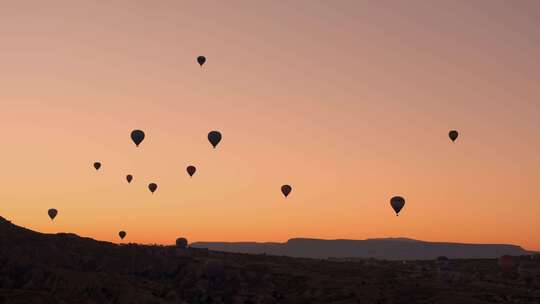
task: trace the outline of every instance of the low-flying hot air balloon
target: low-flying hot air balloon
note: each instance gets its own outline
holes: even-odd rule
[[[208,133],[208,139],[211,144],[212,144],[213,148],[217,148],[216,147],[219,143],[221,141],[222,137],[221,133],[218,131],[212,131]]]
[[[158,187],[156,183],[151,183],[148,186],[148,188],[152,194],[153,193],[157,190],[157,186]]]
[[[55,220],[53,219],[57,216],[58,212],[56,209],[52,208],[48,210],[48,214],[52,221],[53,220]]]
[[[498,264],[502,271],[506,273],[511,272],[515,267],[515,262],[513,257],[509,255],[504,255],[498,258]]]
[[[96,170],[99,170],[101,167],[101,163],[99,162],[95,162],[94,161],[93,166]]]
[[[288,197],[288,196],[292,190],[292,187],[289,185],[282,185],[281,187],[281,191],[284,196],[287,197]]]
[[[126,179],[128,183],[132,183],[131,182],[133,178],[134,177],[130,174],[128,174],[127,176],[126,174]]]
[[[206,61],[206,57],[204,56],[198,56],[197,59],[197,61],[201,67],[203,66]]]
[[[458,131],[454,130],[451,130],[449,133],[449,138],[453,141],[451,142],[456,142],[454,141],[458,138],[459,134]]]
[[[125,231],[120,231],[118,234],[121,239],[124,239],[126,235],[127,235]]]
[[[191,177],[195,174],[196,170],[196,167],[192,165],[191,165],[187,167],[186,170],[190,177]]]
[[[141,130],[133,130],[131,133],[131,137],[132,141],[136,144],[136,147],[138,147],[142,141],[143,141],[145,137],[145,133]]]
[[[398,216],[400,211],[404,207],[405,203],[405,199],[403,197],[399,196],[396,196],[391,198],[390,203],[392,207],[396,213],[396,216]]]
[[[186,238],[181,237],[177,239],[176,240],[176,247],[183,249],[187,248],[188,244],[188,242]]]

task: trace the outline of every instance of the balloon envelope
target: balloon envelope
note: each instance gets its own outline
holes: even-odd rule
[[[94,164],[93,165],[96,170],[99,170],[101,167],[101,163],[99,162],[94,162]]]
[[[57,216],[58,212],[56,209],[52,208],[48,210],[48,214],[52,221],[53,220],[55,220],[53,219]]]
[[[289,185],[284,185],[281,187],[281,191],[286,198],[290,193],[292,191],[292,187]]]
[[[515,263],[513,257],[508,255],[504,255],[498,258],[498,264],[502,271],[506,272],[510,271],[515,267]]]
[[[459,135],[458,131],[455,130],[451,130],[449,133],[449,137],[453,142],[457,139]]]
[[[404,206],[405,204],[405,200],[404,198],[399,196],[394,196],[396,197],[392,197],[390,202],[392,207],[396,213],[397,216],[401,210]]]
[[[176,246],[180,248],[186,248],[188,244],[188,242],[186,238],[181,237],[176,240]]]
[[[131,182],[133,178],[134,177],[130,174],[128,174],[127,176],[126,174],[126,179],[128,183],[132,183]]]
[[[208,133],[208,139],[211,144],[215,149],[217,145],[218,145],[222,138],[222,136],[220,132],[218,131],[212,131]]]
[[[189,176],[193,176],[196,171],[196,167],[191,165],[187,167],[186,170],[189,175]]]
[[[158,185],[154,183],[150,183],[148,186],[148,189],[153,193],[155,192],[158,186],[156,186]]]
[[[132,140],[136,145],[138,147],[142,141],[143,141],[145,137],[145,133],[141,130],[133,130],[131,133],[131,138]]]
[[[126,232],[124,231],[120,231],[119,233],[119,237],[122,239],[124,239],[125,235],[126,237]]]
[[[197,61],[202,68],[203,64],[207,61],[206,60],[205,56],[198,56],[197,59]]]

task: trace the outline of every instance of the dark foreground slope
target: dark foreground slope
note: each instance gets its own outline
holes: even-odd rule
[[[243,303],[440,303],[540,303],[537,267],[538,261],[522,257],[522,264],[527,266],[525,270],[503,276],[499,273],[495,260],[455,260],[441,265],[434,261],[399,262],[368,260],[345,262],[260,255],[221,253],[192,248],[188,250],[162,246],[120,245],[83,238],[70,234],[42,234],[18,227],[0,217],[0,304],[67,303]]]
[[[200,242],[192,244],[193,247],[230,252],[258,254],[284,255],[294,257],[317,258],[373,258],[391,260],[426,260],[435,259],[439,256],[446,256],[450,258],[473,258],[477,259],[496,258],[502,255],[524,255],[529,253],[519,246],[502,244],[473,244],[430,242],[399,238],[356,240],[329,240],[297,238],[282,243],[233,242],[229,243],[217,242]]]

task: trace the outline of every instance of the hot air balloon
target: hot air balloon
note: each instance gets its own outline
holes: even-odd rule
[[[153,193],[157,190],[158,185],[157,187],[157,184],[153,183],[150,183],[148,186],[148,188],[152,194]]]
[[[292,190],[292,187],[289,185],[284,185],[282,186],[281,187],[281,191],[285,197],[289,197],[288,196]]]
[[[132,140],[136,145],[138,147],[142,141],[143,141],[145,137],[145,133],[143,131],[139,130],[133,130],[131,133],[131,138]]]
[[[437,259],[437,263],[439,272],[444,273],[448,271],[452,270],[452,266],[448,257],[444,256],[439,256]]]
[[[212,131],[208,133],[208,138],[214,149],[218,145],[222,138],[222,136],[220,132],[218,131]]]
[[[187,247],[188,243],[187,239],[182,237],[176,240],[176,247],[183,249],[185,249]]]
[[[207,61],[206,60],[205,56],[198,56],[197,59],[197,61],[202,68],[203,64]]]
[[[452,141],[453,142],[457,139],[459,135],[458,131],[455,130],[451,130],[449,133],[449,137]]]
[[[190,177],[192,177],[196,171],[196,167],[191,165],[187,167],[186,170]]]
[[[93,165],[96,170],[99,170],[101,167],[101,163],[99,162],[94,162]]]
[[[52,208],[48,210],[48,214],[52,221],[53,220],[55,220],[53,219],[57,216],[58,212],[56,209]]]
[[[132,183],[131,182],[133,178],[134,177],[130,174],[128,174],[127,176],[126,174],[126,179],[128,183]]]
[[[126,232],[124,231],[120,231],[118,234],[121,239],[124,239],[126,235]]]
[[[392,207],[396,213],[396,216],[398,216],[400,211],[404,207],[405,203],[405,199],[403,197],[399,196],[394,196],[396,197],[392,197],[390,201]]]
[[[506,273],[510,272],[514,269],[515,265],[515,262],[512,256],[508,255],[504,255],[498,258],[498,264],[502,271]]]

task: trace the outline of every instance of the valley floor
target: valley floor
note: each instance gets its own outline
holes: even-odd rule
[[[495,259],[435,261],[413,261],[345,260],[337,261],[216,252],[193,248],[184,249],[171,246],[120,245],[84,238],[71,234],[41,234],[14,225],[0,217],[0,304],[61,303],[186,303],[190,304],[205,303],[307,303],[446,303],[450,304],[483,303],[540,303],[540,261],[527,257],[520,257],[520,267],[509,273],[501,274]]]

